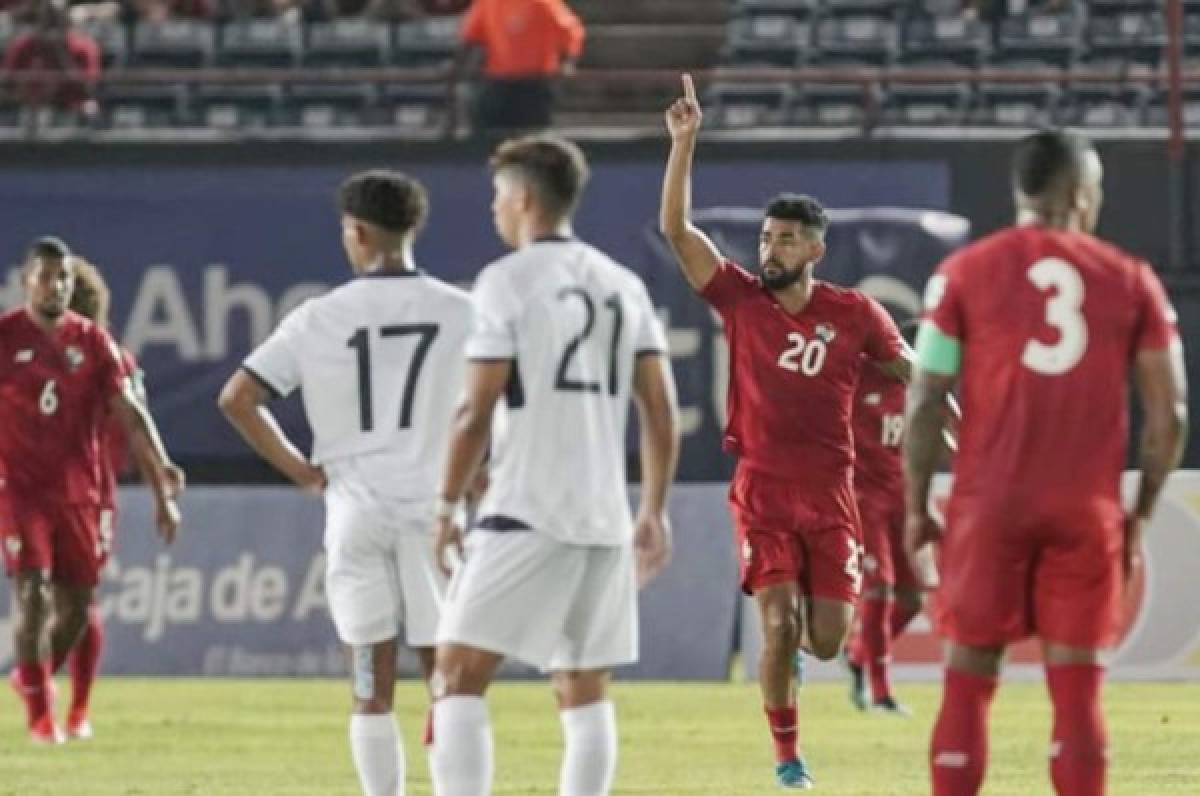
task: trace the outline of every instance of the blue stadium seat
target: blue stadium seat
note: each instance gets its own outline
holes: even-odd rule
[[[90,36],[99,44],[102,55],[102,62],[105,69],[124,66],[128,58],[129,47],[128,40],[128,32],[125,26],[115,21],[90,20],[84,24],[77,27],[80,31]]]
[[[887,87],[887,104],[884,110],[883,119],[886,124],[908,126],[960,125],[965,123],[972,99],[972,86],[968,78],[971,71],[952,61],[938,61],[928,60],[913,64],[914,68],[939,71],[962,76],[959,80],[950,79],[946,82],[934,83],[906,82],[904,71],[894,71]]]
[[[376,86],[366,83],[351,84],[337,83],[320,84],[299,84],[290,86],[286,94],[284,110],[281,116],[285,125],[310,128],[363,127],[369,111],[376,105],[378,94]]]
[[[826,65],[842,59],[850,59],[867,64],[886,65],[894,59],[898,49],[898,28],[896,23],[875,17],[853,17],[824,19],[817,25],[814,57],[809,61]]]
[[[1000,126],[1038,127],[1050,124],[1056,113],[1058,104],[1063,92],[1060,83],[1047,81],[1015,82],[985,81],[978,85],[978,103],[971,115],[973,121],[980,124]],[[993,64],[990,68],[1015,72],[1052,71],[1058,68],[1054,63],[1035,60],[1014,60]]]
[[[445,84],[440,83],[430,84],[396,83],[383,86],[377,121],[382,125],[394,128],[408,135],[431,137],[440,136],[447,121],[448,108]]]
[[[1005,19],[1000,24],[997,36],[997,51],[1009,59],[1033,58],[1052,62],[1063,67],[1070,65],[1083,48],[1083,11],[1052,14],[1030,13]]]
[[[307,46],[303,59],[305,64],[311,66],[354,67],[378,67],[388,63],[390,55],[391,36],[388,26],[365,18],[351,18],[310,24]]]
[[[849,127],[860,128],[871,125],[874,120],[873,115],[884,103],[884,95],[879,91],[851,84],[811,84],[804,87],[794,104],[791,116],[792,123],[800,126],[819,127]]]
[[[272,67],[291,68],[299,63],[303,47],[303,29],[297,24],[281,19],[267,19],[263,18],[230,22],[222,28],[219,48],[216,61],[223,66]]]
[[[800,19],[813,19],[821,10],[821,0],[735,0],[734,7],[734,15],[740,17],[785,15]]]
[[[898,18],[906,3],[898,3],[893,0],[825,0],[824,7],[824,14],[831,17],[857,17],[868,16],[890,20]]]
[[[417,21],[398,24],[394,31],[393,59],[396,64],[406,66],[424,66],[445,64],[451,61],[459,45],[460,21],[458,17],[435,17]]]
[[[135,25],[133,29],[130,61],[132,65],[147,67],[195,68],[209,65],[212,60],[216,41],[215,27],[207,22],[183,19],[170,19],[160,23],[142,22]]]
[[[706,117],[711,118],[715,127],[727,129],[743,129],[758,126],[779,126],[786,123],[788,111],[792,103],[794,92],[789,84],[776,82],[752,83],[728,83],[716,82],[707,90]]]
[[[282,88],[277,84],[205,84],[193,88],[190,99],[191,121],[198,126],[219,129],[267,128],[276,122],[282,106]]]
[[[1119,57],[1150,64],[1157,64],[1166,46],[1167,38],[1165,18],[1161,11],[1133,12],[1092,17],[1088,24],[1089,58]]]
[[[735,19],[729,24],[726,45],[729,61],[742,64],[751,63],[790,67],[796,65],[810,47],[812,32],[810,23],[797,21],[794,17],[777,15]]]
[[[985,61],[991,50],[992,33],[988,24],[977,19],[971,20],[961,16],[947,17],[927,17],[912,18],[904,27],[903,50],[899,60],[904,63],[931,58],[946,59],[960,65],[976,66]]]
[[[103,125],[112,129],[170,128],[180,124],[185,117],[186,101],[186,89],[180,84],[124,84],[107,82],[101,85],[98,97]]]

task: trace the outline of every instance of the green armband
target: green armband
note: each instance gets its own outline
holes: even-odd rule
[[[958,374],[961,363],[961,345],[960,341],[945,334],[929,321],[923,321],[920,327],[916,342],[917,365],[926,371],[940,375],[951,376]]]

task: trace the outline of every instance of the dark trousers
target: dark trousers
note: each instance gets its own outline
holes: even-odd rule
[[[510,131],[548,128],[551,123],[553,93],[550,78],[546,77],[516,79],[486,79],[483,83],[475,104],[473,121],[476,132],[493,131]]]

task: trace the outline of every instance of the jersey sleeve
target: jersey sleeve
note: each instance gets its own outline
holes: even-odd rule
[[[726,313],[747,297],[755,295],[760,288],[757,279],[736,263],[729,260],[723,260],[710,280],[699,293],[702,298],[721,313]]]
[[[665,331],[648,293],[643,285],[639,284],[637,309],[638,313],[635,337],[635,353],[639,355],[644,354],[666,354],[668,350],[667,340]]]
[[[864,353],[872,360],[878,362],[891,362],[901,355],[904,349],[904,341],[890,315],[875,299],[864,295],[866,326],[866,334],[864,340]]]
[[[97,377],[100,394],[105,401],[123,392],[128,381],[128,376],[120,350],[116,343],[106,331],[98,326],[94,326],[93,331],[95,348],[98,362]]]
[[[302,372],[299,352],[303,349],[302,340],[305,318],[310,308],[306,303],[289,314],[276,330],[245,359],[242,368],[272,394],[273,398],[285,397],[302,384]]]
[[[473,360],[498,360],[515,358],[517,353],[516,324],[521,311],[520,303],[509,288],[502,273],[491,267],[482,272],[472,291],[473,317],[472,329],[466,345],[467,358]]]
[[[1139,267],[1139,279],[1140,307],[1138,325],[1136,330],[1135,349],[1139,351],[1146,350],[1159,350],[1169,347],[1178,337],[1176,314],[1160,281],[1149,265],[1142,263]]]
[[[924,320],[932,324],[945,336],[960,341],[965,339],[965,325],[962,308],[962,289],[957,257],[952,257],[942,263],[926,285],[924,298],[925,312]]]

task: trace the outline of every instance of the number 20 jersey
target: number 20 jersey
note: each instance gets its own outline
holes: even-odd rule
[[[617,546],[631,539],[632,525],[626,489],[625,446],[627,420],[635,366],[640,354],[666,354],[666,339],[641,279],[594,247],[574,239],[554,238],[531,243],[483,269],[473,290],[477,325],[468,344],[468,355],[473,361],[512,361],[512,374],[506,395],[495,415],[492,479],[479,514],[509,518],[568,544]]]
[[[20,500],[95,505],[100,499],[100,419],[107,416],[108,403],[123,388],[125,375],[110,335],[89,320],[68,311],[51,334],[43,331],[22,307],[0,316],[0,480],[7,479],[7,488]]]
[[[332,482],[361,491],[362,497],[417,501],[433,500],[441,478],[453,416],[462,399],[464,374],[463,347],[471,325],[471,301],[465,292],[417,271],[362,276],[300,306],[286,317],[275,332],[246,359],[243,367],[278,397],[300,388],[307,419],[313,434],[313,460],[323,466]]]
[[[1100,500],[1111,511],[1119,510],[1118,487],[1126,452],[1128,378],[1134,357],[1139,350],[1166,348],[1176,343],[1175,314],[1150,266],[1090,235],[1027,225],[1002,230],[954,254],[942,263],[926,290],[927,320],[962,344],[961,397],[963,416],[955,465],[954,499],[973,499],[999,508],[1046,507]]]

